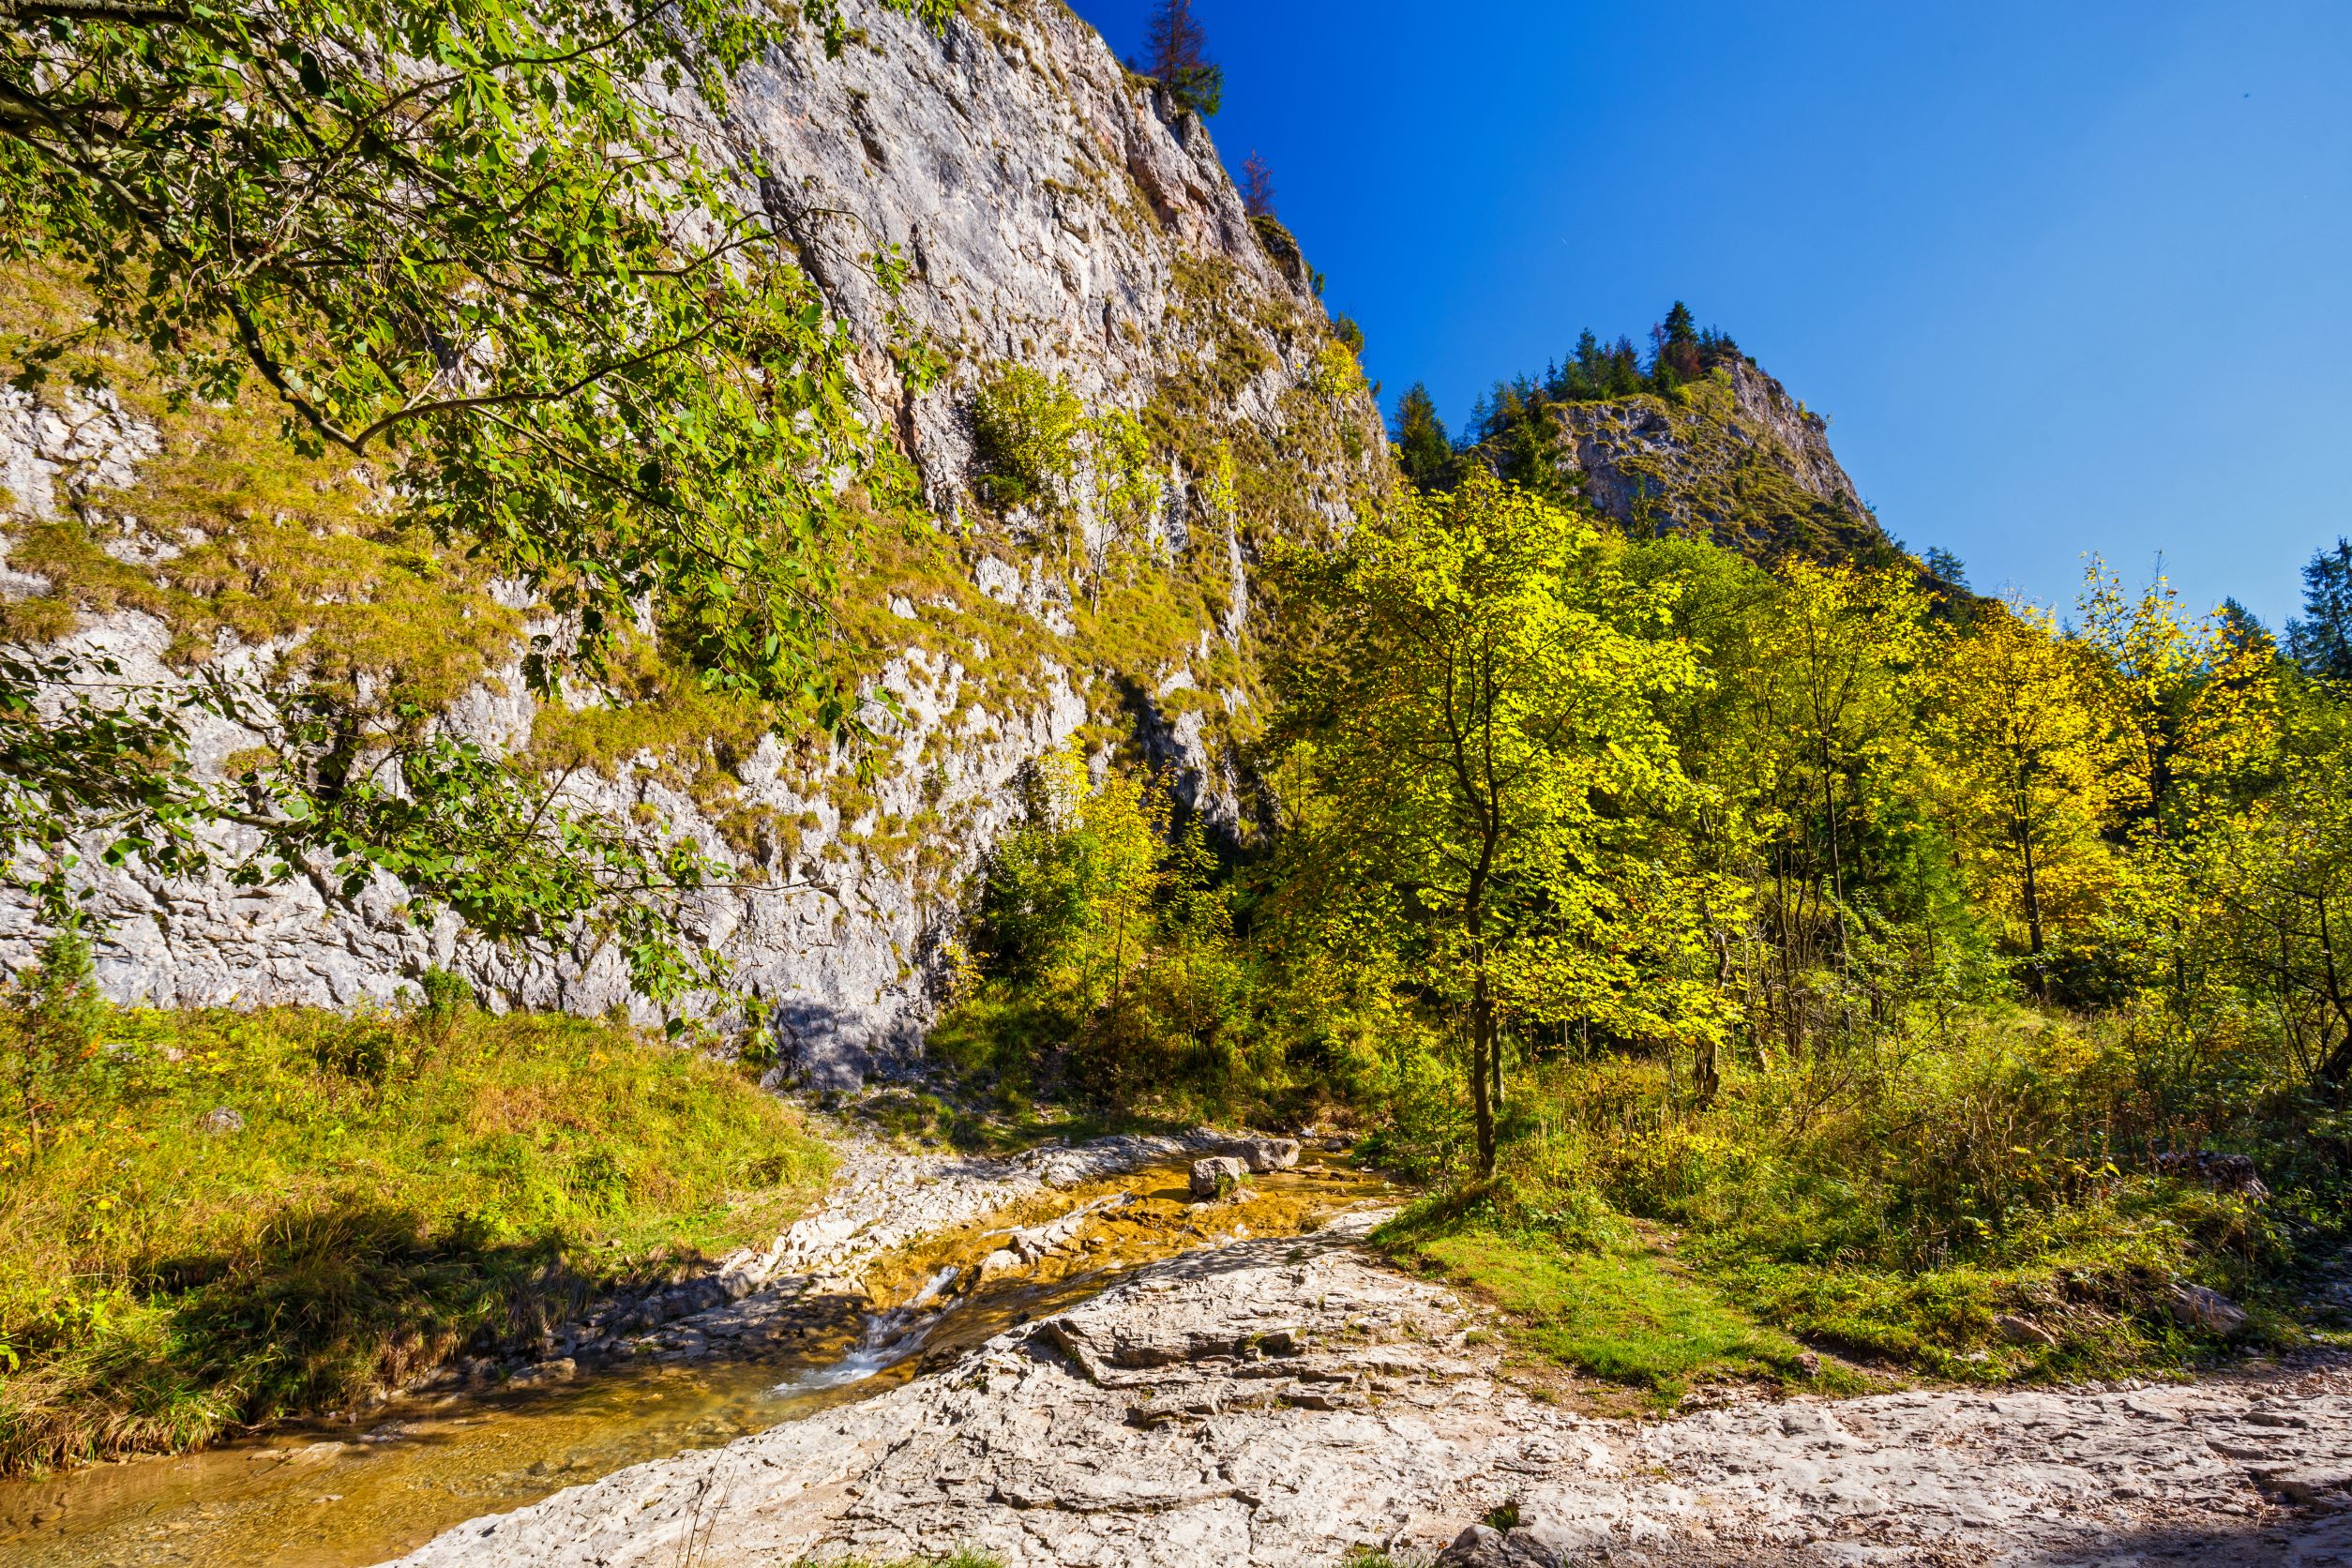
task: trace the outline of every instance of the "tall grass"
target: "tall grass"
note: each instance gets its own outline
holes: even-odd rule
[[[2177,1283],[2205,1284],[2254,1308],[2254,1334],[2292,1337],[2292,1325],[2267,1309],[2299,1249],[2341,1236],[2346,1154],[2290,1090],[2250,1093],[2248,1083],[2285,1081],[2224,1033],[2209,1033],[2193,1047],[2147,1034],[2128,1013],[2082,1023],[2016,1006],[1995,1004],[1929,1013],[1872,1035],[1851,1053],[1799,1062],[1726,1061],[1712,1102],[1700,1106],[1664,1056],[1560,1056],[1537,1063],[1518,1086],[1497,1181],[1429,1204],[1395,1239],[1502,1294],[1525,1293],[1524,1262],[1503,1270],[1500,1252],[1440,1244],[1439,1237],[1509,1237],[1521,1254],[1623,1255],[1633,1222],[1667,1230],[1679,1260],[1763,1322],[1869,1359],[1970,1380],[2068,1377],[2179,1367],[2210,1348],[2169,1310]],[[2278,1192],[2261,1200],[2155,1174],[2154,1153],[2201,1146],[2249,1153]],[[1617,1351],[1606,1347],[1562,1358],[1602,1371]]]
[[[0,1471],[198,1444],[235,1425],[348,1407],[473,1347],[532,1334],[614,1280],[650,1276],[764,1233],[789,1218],[823,1173],[828,1158],[795,1116],[731,1068],[610,1025],[530,1015],[490,1018],[444,996],[411,1017],[342,1017],[313,1011],[102,1014],[85,1049],[48,1084],[39,1132],[18,1114],[0,1132]]]

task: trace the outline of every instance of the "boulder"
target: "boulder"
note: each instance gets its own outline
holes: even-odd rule
[[[1297,1139],[1273,1137],[1243,1137],[1223,1140],[1216,1148],[1220,1155],[1239,1159],[1254,1173],[1264,1173],[1294,1168],[1299,1161],[1301,1146]]]
[[[208,1134],[227,1134],[242,1131],[247,1124],[243,1114],[233,1108],[222,1106],[206,1112],[198,1122],[199,1128]]]
[[[2184,1282],[2175,1282],[2165,1305],[2174,1319],[2184,1326],[2226,1338],[2238,1333],[2246,1324],[2247,1313],[2227,1298],[2207,1288]]]
[[[2057,1337],[2044,1328],[2025,1318],[2004,1314],[1993,1319],[1993,1328],[2005,1342],[2013,1345],[2050,1348],[2057,1344]]]
[[[1207,1199],[1228,1195],[1246,1180],[1251,1168],[1242,1158],[1231,1155],[1215,1155],[1194,1160],[1190,1173],[1190,1192],[1197,1199]]]
[[[2156,1153],[2151,1164],[2158,1172],[2182,1180],[2194,1181],[2219,1191],[2232,1192],[2257,1203],[2271,1195],[2248,1156],[2204,1151],[2176,1151]]]
[[[1485,1524],[1474,1524],[1465,1529],[1437,1560],[1445,1568],[1560,1568],[1567,1560],[1556,1544],[1542,1531],[1528,1526],[1516,1526],[1504,1532]]]

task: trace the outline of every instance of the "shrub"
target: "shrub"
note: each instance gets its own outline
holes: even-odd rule
[[[976,455],[985,494],[996,505],[1054,507],[1064,502],[1075,473],[1084,413],[1080,400],[1063,384],[1029,367],[1008,366],[978,393],[972,413]]]

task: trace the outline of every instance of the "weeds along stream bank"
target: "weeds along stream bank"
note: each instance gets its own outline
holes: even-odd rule
[[[735,1068],[601,1022],[480,1013],[445,987],[409,1015],[346,1018],[307,1009],[173,1014],[108,1009],[90,997],[69,942],[9,995],[4,1014],[19,1104],[0,1140],[0,1471],[192,1446],[249,1423],[355,1408],[469,1349],[510,1341],[567,1319],[591,1296],[776,1233],[822,1185],[831,1157],[792,1111]]]

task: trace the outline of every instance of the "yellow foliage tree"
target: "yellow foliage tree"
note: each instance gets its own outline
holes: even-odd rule
[[[1489,475],[1473,475],[1455,493],[1406,497],[1382,527],[1362,531],[1321,580],[1330,634],[1312,700],[1318,713],[1292,768],[1300,853],[1351,927],[1465,1024],[1480,1169],[1492,1171],[1505,1026],[1585,1020],[1625,1038],[1711,1044],[1727,1020],[1709,983],[1698,907],[1706,891],[1687,868],[1687,842],[1673,819],[1695,799],[1661,716],[1661,703],[1699,678],[1689,647],[1665,633],[1675,586],[1639,587],[1622,575],[1619,547],[1571,516]]]
[[[2054,933],[2064,939],[2088,930],[2114,878],[2110,848],[2101,836],[2113,811],[2118,781],[2131,752],[2102,714],[2100,682],[2088,651],[2063,639],[2050,611],[2016,600],[1984,609],[1967,633],[1952,640],[1930,676],[1931,793],[1976,896],[2024,933],[2023,946],[2039,970]]]

